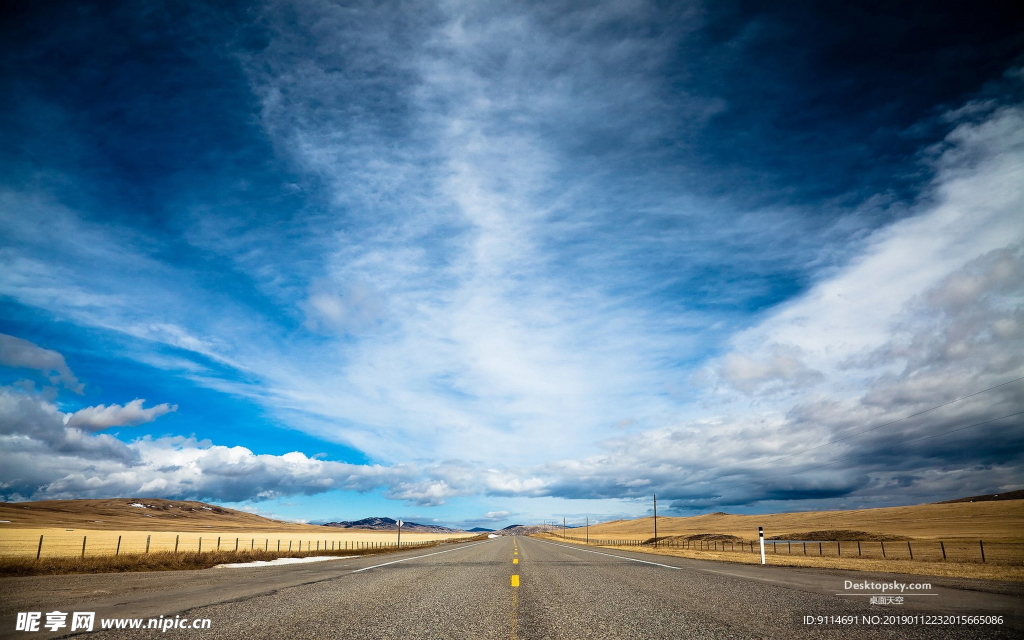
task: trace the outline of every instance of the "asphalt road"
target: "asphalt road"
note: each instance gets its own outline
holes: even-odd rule
[[[917,576],[727,564],[506,537],[483,542],[447,545],[440,548],[288,566],[194,571],[0,579],[0,637],[42,638],[69,635],[64,633],[14,631],[18,611],[62,612],[95,611],[97,618],[210,618],[211,629],[93,631],[83,635],[102,639],[166,637],[249,638],[539,639],[823,638],[1021,638],[1023,587],[1013,583],[967,582]],[[843,595],[846,580],[890,582],[931,582],[927,595],[905,596],[904,605],[869,605],[867,594]],[[1003,624],[922,624],[922,615],[1002,615]],[[804,616],[855,616],[856,624],[805,624]],[[861,616],[878,616],[876,624],[865,623]]]

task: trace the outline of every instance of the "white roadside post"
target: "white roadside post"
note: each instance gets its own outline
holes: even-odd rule
[[[759,535],[760,553],[761,563],[762,565],[766,564],[763,527],[759,527]]]
[[[403,522],[401,519],[397,520],[398,530],[398,535],[397,546],[400,550],[401,536],[401,530],[403,523]]]

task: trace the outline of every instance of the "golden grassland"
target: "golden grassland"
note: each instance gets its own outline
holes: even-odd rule
[[[590,543],[607,547],[682,557],[743,563],[759,563],[759,554],[755,552],[759,526],[764,528],[767,540],[767,562],[773,565],[890,572],[951,577],[1024,581],[1024,500],[943,503],[888,508],[753,515],[712,514],[690,517],[658,517],[658,546],[637,543],[653,540],[653,517],[609,522],[589,527]],[[579,545],[588,533],[578,528],[565,531],[565,539],[558,530],[540,536]],[[798,540],[834,540],[826,543],[772,543],[771,538]],[[982,562],[980,541],[984,541],[985,558]]]
[[[281,551],[329,550],[348,551],[394,546],[397,541],[397,531],[347,529],[283,522],[244,512],[199,502],[152,499],[111,499],[107,500],[72,500],[19,503],[0,503],[0,522],[0,541],[0,557],[35,557],[39,550],[40,535],[43,539],[41,558],[81,556],[84,540],[86,557],[122,554],[146,554],[163,552],[197,552],[246,550]],[[402,531],[403,545],[475,537],[473,533],[418,532]]]
[[[690,517],[658,517],[658,536],[682,536],[704,534],[724,534],[748,541],[756,540],[759,526],[764,527],[766,537],[801,539],[798,534],[826,530],[853,530],[877,535],[916,540],[982,540],[996,542],[1024,542],[1024,500],[1006,500],[1002,501],[966,502],[840,511],[803,512],[757,515],[712,514]],[[604,539],[645,540],[653,537],[653,517],[632,520],[621,520],[590,526],[590,537]],[[570,535],[580,535],[580,529],[574,529]]]
[[[901,559],[887,559],[825,556],[821,557],[772,553],[770,547],[766,556],[767,564],[777,566],[822,568],[959,578],[1024,582],[1024,567],[1019,563],[1015,565],[949,561],[945,562]],[[760,562],[759,554],[739,551],[719,551],[687,549],[675,547],[631,546],[607,545],[601,549],[618,549],[644,553],[696,559],[748,564],[756,564]],[[535,536],[561,543],[583,544],[575,539],[564,539],[554,534],[540,534]],[[659,522],[659,538],[661,532]]]
[[[0,577],[65,574],[207,569],[220,564],[272,560],[279,558],[300,558],[318,556],[331,556],[346,557],[392,553],[400,550],[395,547],[369,547],[355,550],[297,550],[277,552],[273,550],[253,549],[229,550],[177,553],[165,551],[146,553],[131,553],[118,555],[72,556],[44,557],[37,561],[32,557],[0,557]],[[434,547],[447,541],[430,541],[406,544],[404,537],[402,549]],[[481,539],[482,535],[469,538],[462,538],[450,542],[464,542]]]
[[[22,529],[0,530],[0,557],[35,557],[39,549],[39,539],[43,537],[41,557],[80,556],[85,542],[85,556],[145,553],[148,540],[149,552],[174,551],[177,543],[177,552],[190,552],[223,550],[232,551],[261,549],[265,551],[334,550],[349,550],[390,547],[397,543],[396,531],[374,531],[321,528],[313,531],[245,530],[213,531],[118,531],[83,529]],[[402,545],[474,537],[475,533],[459,533],[455,534],[402,532]]]

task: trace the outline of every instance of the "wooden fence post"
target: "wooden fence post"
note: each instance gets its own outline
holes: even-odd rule
[[[37,551],[36,559],[37,561],[40,559],[44,536],[40,535]]]
[[[151,533],[150,535],[147,535],[147,538],[145,552],[147,554],[149,553],[151,537]]]
[[[908,552],[911,560],[913,560],[913,554],[912,550],[911,541],[907,540]]]
[[[882,551],[883,559],[887,558],[886,557],[886,554],[884,546],[884,541],[880,541],[881,553]]]
[[[198,545],[198,553],[201,553],[202,549],[202,538],[200,535]]]
[[[861,557],[861,544],[859,540],[857,542],[858,553],[858,557]]]
[[[944,547],[944,542],[940,541],[940,547],[944,562],[946,559],[946,553]]]
[[[233,550],[237,553],[239,545],[239,537],[236,537],[236,543],[235,550]]]
[[[82,546],[81,557],[84,558],[85,556],[86,544],[87,536],[83,536],[83,542]]]
[[[983,541],[979,539],[979,543],[981,554],[982,562],[984,563],[986,562],[984,548]]]
[[[175,542],[174,553],[176,554],[178,551],[180,534],[177,534],[176,537]]]
[[[115,552],[115,556],[119,555],[119,550],[121,543],[122,537],[123,536],[119,535],[117,545]]]

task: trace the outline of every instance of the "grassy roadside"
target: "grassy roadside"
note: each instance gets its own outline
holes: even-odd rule
[[[776,554],[768,553],[767,564],[776,566],[805,567],[948,577],[1024,582],[1024,566],[1004,565],[957,562],[931,562],[900,560],[883,560],[803,556]],[[759,555],[750,553],[696,550],[673,547],[603,546],[589,545],[549,534],[538,534],[533,537],[566,544],[575,544],[592,548],[615,549],[659,555],[746,564],[759,564]]]
[[[481,536],[453,541],[435,541],[412,546],[353,550],[286,552],[256,550],[196,552],[157,552],[146,554],[124,554],[116,556],[68,557],[43,558],[39,560],[17,557],[0,557],[0,577],[77,574],[209,569],[219,564],[272,560],[280,558],[297,558],[334,556],[343,557],[386,554],[415,549],[426,549],[445,543],[458,543],[479,540]]]

